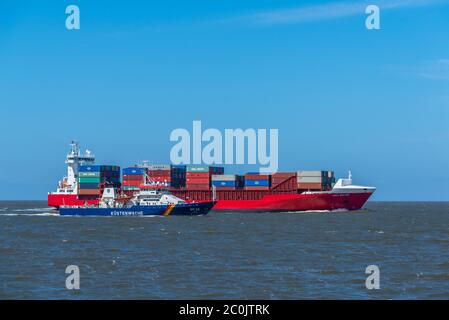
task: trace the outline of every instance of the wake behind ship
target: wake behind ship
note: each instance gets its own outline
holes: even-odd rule
[[[74,206],[82,207],[99,205],[102,196],[106,188],[115,188],[120,197],[133,197],[149,185],[163,187],[172,195],[188,203],[203,202],[215,202],[213,210],[232,211],[295,211],[336,210],[340,209],[353,210],[361,209],[377,188],[372,187],[353,185],[351,172],[348,178],[336,181],[332,171],[312,171],[280,172],[270,175],[251,173],[243,175],[226,175],[222,167],[195,165],[186,166],[174,165],[154,165],[144,164],[123,169],[120,178],[120,168],[116,166],[102,166],[94,165],[95,159],[91,152],[81,153],[77,143],[71,143],[71,150],[66,159],[68,167],[67,177],[60,181],[57,191],[48,194],[48,205],[56,208],[65,207],[63,211]]]

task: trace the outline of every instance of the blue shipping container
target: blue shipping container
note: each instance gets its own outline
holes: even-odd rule
[[[234,181],[218,181],[214,180],[216,181],[212,181],[212,186],[219,187],[234,187],[236,186],[236,182]]]
[[[115,172],[120,171],[120,167],[119,166],[115,166],[97,165],[84,165],[79,167],[79,172],[106,172],[104,171],[111,172]]]
[[[130,168],[124,168],[122,171],[122,172],[124,175],[135,174],[141,174],[141,175],[146,173],[146,169],[144,168],[132,167],[128,167]]]
[[[171,165],[172,170],[173,169],[180,170],[182,171],[183,170],[185,171],[187,167],[186,165]]]
[[[84,165],[79,167],[79,172],[100,172],[101,170],[101,166],[97,165]]]
[[[245,186],[269,186],[269,180],[245,180]]]
[[[99,184],[97,183],[80,183],[79,186],[80,189],[97,189],[99,188]]]

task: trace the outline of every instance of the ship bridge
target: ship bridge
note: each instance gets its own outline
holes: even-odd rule
[[[71,147],[71,151],[67,155],[65,163],[68,164],[67,173],[67,184],[72,187],[76,187],[79,166],[84,165],[93,165],[95,162],[95,157],[90,151],[86,149],[85,153],[82,154],[77,141],[72,141],[70,145]]]

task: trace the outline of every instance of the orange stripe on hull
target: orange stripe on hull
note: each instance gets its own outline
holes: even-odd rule
[[[168,206],[163,213],[163,216],[167,216],[172,212],[176,205],[170,204],[172,205],[168,205]]]

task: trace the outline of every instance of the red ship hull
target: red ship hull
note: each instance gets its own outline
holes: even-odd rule
[[[99,203],[99,199],[84,199],[80,200],[76,194],[67,194],[49,193],[48,196],[48,206],[51,207],[59,208],[61,206],[82,206],[86,204],[91,205],[98,205]]]
[[[322,193],[306,194],[265,195],[261,200],[219,200],[213,209],[225,211],[303,211],[326,210],[336,210],[340,209],[355,210],[361,209],[370,197],[372,193]]]
[[[345,193],[320,192],[316,193],[267,194],[262,196],[256,200],[218,200],[213,210],[228,211],[308,211],[333,210],[343,209],[350,210],[357,210],[362,208],[372,194],[371,192],[353,193]],[[48,205],[57,208],[61,206],[82,206],[86,204],[91,205],[98,205],[100,199],[79,200],[76,194],[48,194]],[[211,196],[211,192],[194,193],[185,191],[183,192],[174,192],[175,195],[182,198],[188,198],[187,202],[196,201],[210,201]]]

